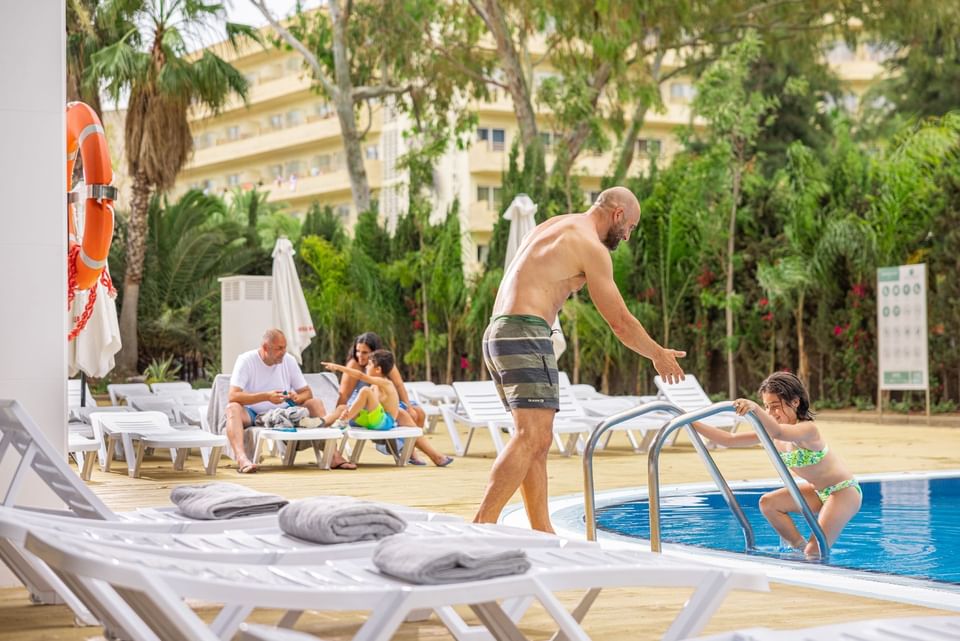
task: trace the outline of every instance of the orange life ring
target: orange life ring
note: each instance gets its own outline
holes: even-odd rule
[[[87,290],[95,286],[106,265],[114,227],[114,213],[113,202],[118,191],[111,185],[113,174],[105,133],[99,117],[91,107],[81,102],[67,103],[66,113],[67,129],[67,159],[66,163],[68,202],[68,213],[69,277],[71,289]],[[78,152],[82,156],[84,180],[86,184],[86,199],[82,243],[78,239],[74,218],[76,214],[75,203],[70,201],[73,171]]]

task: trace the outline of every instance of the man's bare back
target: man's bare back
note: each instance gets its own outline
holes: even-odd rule
[[[599,251],[606,251],[596,233],[595,227],[587,217],[581,214],[568,214],[554,217],[539,226],[527,236],[502,281],[494,307],[494,315],[515,314],[527,314],[541,317],[550,322],[556,317],[565,300],[573,293],[580,290],[587,281],[583,265],[584,257]]]

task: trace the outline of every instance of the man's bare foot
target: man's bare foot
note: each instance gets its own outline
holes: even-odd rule
[[[238,462],[237,467],[237,471],[241,474],[245,474],[256,473],[259,467],[248,460],[242,462]]]

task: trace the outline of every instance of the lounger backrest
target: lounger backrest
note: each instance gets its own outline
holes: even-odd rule
[[[695,376],[691,374],[685,374],[684,380],[673,384],[666,384],[658,374],[654,380],[657,388],[661,391],[668,401],[678,406],[686,412],[702,408],[713,403],[704,390]]]
[[[108,430],[126,430],[135,432],[139,434],[147,434],[159,432],[166,432],[171,429],[169,417],[164,412],[156,411],[138,411],[125,413],[101,413],[95,412],[91,414],[91,420],[96,432],[101,427]],[[102,437],[102,433],[97,435]]]
[[[178,410],[183,406],[174,398],[168,397],[146,396],[132,396],[128,398],[128,405],[139,412],[160,412],[166,415],[169,421],[174,423],[178,421]]]
[[[339,390],[336,378],[330,371],[323,373],[305,373],[304,377],[310,387],[314,397],[322,401],[327,412],[334,410],[339,394]]]
[[[64,502],[69,510],[82,517],[105,520],[117,520],[116,516],[82,481],[67,464],[65,456],[60,454],[47,439],[19,402],[12,400],[0,400],[0,463],[10,452],[17,452],[21,457],[8,486],[0,489],[3,505],[10,506],[16,505],[18,491],[31,470]]]
[[[198,390],[190,390],[173,393],[167,393],[157,394],[161,398],[170,398],[182,405],[206,405],[209,401],[209,396]]]
[[[492,381],[476,381],[474,382],[456,382],[452,384],[457,394],[460,406],[468,418],[475,421],[489,421],[512,422],[512,415],[505,409]]]
[[[189,382],[181,381],[177,381],[173,382],[159,382],[151,384],[151,389],[154,394],[175,394],[183,392],[188,392],[192,391],[192,386]]]
[[[560,408],[556,416],[559,419],[575,419],[590,418],[573,393],[569,380],[565,372],[558,372]]]
[[[108,384],[107,389],[112,405],[120,405],[122,400],[128,396],[135,395],[149,395],[152,393],[149,387],[143,383],[130,383],[126,384]]]
[[[86,407],[76,410],[76,414],[83,423],[87,424],[91,424],[90,415],[95,412],[130,412],[135,410],[131,407],[127,406],[100,406],[98,407]]]
[[[89,386],[85,384],[81,385],[82,381],[79,379],[68,379],[68,407],[75,408],[90,406],[96,406],[97,403],[93,396]],[[85,395],[83,399],[84,403],[82,406],[81,401],[82,391],[85,386]]]

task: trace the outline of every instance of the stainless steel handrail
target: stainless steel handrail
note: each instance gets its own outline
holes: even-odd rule
[[[683,413],[682,409],[675,405],[666,401],[653,401],[613,415],[603,420],[594,428],[583,449],[582,460],[584,475],[584,498],[587,538],[592,541],[596,541],[595,490],[593,468],[593,455],[599,440],[607,431],[619,424],[642,415],[661,411],[679,415]]]
[[[696,421],[724,411],[733,411],[733,402],[726,401],[677,416],[662,427],[650,449],[648,457],[648,496],[649,502],[651,551],[661,552],[659,493],[659,454],[666,440],[672,432],[682,427],[686,427],[696,448],[705,462],[709,461],[708,468],[713,468],[722,484],[727,486],[701,441],[691,424]],[[819,545],[821,559],[826,560],[830,554],[826,538],[815,517],[804,499],[788,469],[781,459],[771,438],[755,415],[751,412],[745,415],[757,434],[761,443],[791,496],[799,506]],[[740,508],[728,486],[723,495],[735,513]],[[752,548],[752,541],[747,547]],[[701,447],[697,449],[697,442]]]

